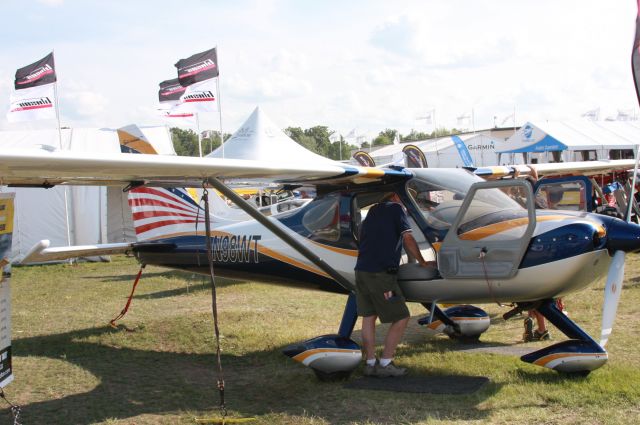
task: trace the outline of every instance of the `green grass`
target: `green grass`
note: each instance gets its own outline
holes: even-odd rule
[[[218,288],[227,406],[232,416],[256,417],[256,424],[369,424],[490,423],[640,424],[640,356],[636,343],[640,320],[640,256],[628,256],[625,288],[614,333],[608,345],[610,362],[584,379],[569,379],[549,370],[520,362],[517,356],[456,351],[457,344],[445,338],[427,339],[413,323],[395,360],[415,373],[489,376],[490,382],[474,394],[460,396],[380,392],[344,389],[341,383],[320,383],[309,370],[282,355],[280,349],[291,343],[337,330],[345,296],[282,286],[218,280]],[[153,267],[146,268],[129,313],[121,322],[134,330],[114,329],[106,325],[123,307],[139,266],[131,259],[119,258],[110,263],[17,267],[12,271],[14,382],[5,389],[8,399],[22,406],[23,424],[194,424],[194,418],[217,415],[215,344],[211,312],[211,298],[207,278]],[[599,334],[602,286],[593,287],[564,299],[571,317],[595,337]],[[514,346],[522,335],[522,320],[517,318],[504,322],[500,316],[508,309],[485,304],[494,324],[481,341]],[[0,410],[0,423],[11,423],[8,409]],[[413,315],[424,314],[420,306],[411,306]],[[555,342],[564,338],[551,326]],[[359,340],[359,323],[353,339]]]

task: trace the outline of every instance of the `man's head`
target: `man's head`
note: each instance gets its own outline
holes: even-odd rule
[[[551,188],[553,189],[549,191],[548,201],[549,207],[549,209],[555,209],[562,199],[564,194],[563,190],[558,188]]]
[[[401,201],[397,193],[393,192],[390,192],[384,195],[383,201],[391,202],[396,203],[401,203]]]

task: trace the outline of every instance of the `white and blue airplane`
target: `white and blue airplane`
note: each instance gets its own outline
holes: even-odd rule
[[[606,363],[608,356],[605,346],[611,332],[622,285],[625,253],[640,250],[640,226],[616,218],[587,212],[535,209],[532,187],[519,179],[496,179],[528,170],[523,166],[470,169],[427,169],[358,167],[338,163],[308,164],[291,161],[263,163],[257,161],[125,154],[92,156],[60,152],[0,152],[0,184],[43,187],[65,184],[82,185],[117,185],[128,188],[138,242],[69,248],[48,248],[46,242],[35,248],[28,261],[42,261],[79,256],[130,252],[142,263],[210,274],[210,263],[218,276],[283,283],[291,282],[346,294],[345,310],[337,334],[320,336],[286,348],[284,353],[312,368],[321,379],[349,376],[362,359],[359,345],[350,338],[357,319],[354,292],[354,267],[357,256],[359,228],[364,211],[391,191],[397,193],[405,206],[415,236],[425,257],[437,258],[438,269],[423,269],[405,256],[397,277],[408,302],[420,303],[431,313],[424,323],[429,330],[440,330],[455,338],[476,338],[489,327],[489,316],[481,309],[467,304],[514,303],[517,311],[536,309],[570,339],[523,356],[521,360],[565,373],[585,375]],[[300,185],[315,187],[315,197],[301,207],[266,217],[229,187],[228,182],[234,179],[269,179],[290,188]],[[600,340],[594,339],[556,308],[554,300],[607,279]],[[240,221],[220,220],[182,187],[215,188],[252,218]],[[537,165],[539,175],[593,174],[633,168],[632,160]],[[579,193],[579,204],[591,204],[590,187]],[[437,303],[450,303],[459,305],[442,311]],[[507,194],[518,191],[519,201]]]

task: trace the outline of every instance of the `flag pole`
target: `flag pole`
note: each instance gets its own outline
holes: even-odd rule
[[[69,203],[68,188],[66,185],[63,190],[64,200],[64,206],[66,227],[67,241],[68,246],[71,246],[71,231],[70,226],[71,226],[69,214]],[[60,149],[63,150],[62,134],[61,129],[61,124],[59,110],[59,104],[57,88],[57,75],[54,84],[54,98],[56,113],[56,117],[58,132]],[[68,263],[73,264],[73,259],[70,258]],[[53,49],[52,51],[52,56],[55,57]]]
[[[434,107],[432,110],[433,118],[434,136],[436,136],[437,127],[436,114],[436,110]]]
[[[62,151],[63,147],[62,141],[61,126],[59,110],[59,106],[57,88],[57,77],[56,75],[56,80],[54,83],[54,97],[56,113],[56,117],[58,130],[60,148]],[[52,57],[55,57],[54,52],[56,51],[52,50]]]
[[[474,135],[475,133],[475,119],[474,108],[472,108],[471,115],[471,119],[472,131]]]
[[[222,120],[221,101],[220,86],[219,81],[220,77],[219,66],[220,61],[219,60],[219,53],[216,45],[216,55],[218,70],[218,75],[216,78],[216,85],[218,100],[219,119],[220,131],[220,139],[222,150],[222,158],[225,159],[224,142],[224,137]]]
[[[202,150],[201,135],[199,121],[199,116],[198,112],[195,113],[196,119],[196,124],[197,136],[199,152],[199,156],[202,157]]]
[[[57,90],[57,82],[55,82],[54,85],[54,98],[56,110],[56,116],[58,133],[59,139],[60,148],[62,151],[63,147],[61,129],[61,125],[59,111],[59,106]]]

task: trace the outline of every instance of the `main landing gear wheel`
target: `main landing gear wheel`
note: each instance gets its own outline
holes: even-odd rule
[[[469,344],[478,343],[480,339],[481,334],[473,335],[452,334],[448,334],[449,338],[464,344]]]
[[[320,370],[311,368],[318,379],[323,382],[333,382],[347,380],[351,375],[353,371],[348,371],[328,372],[324,372]]]

